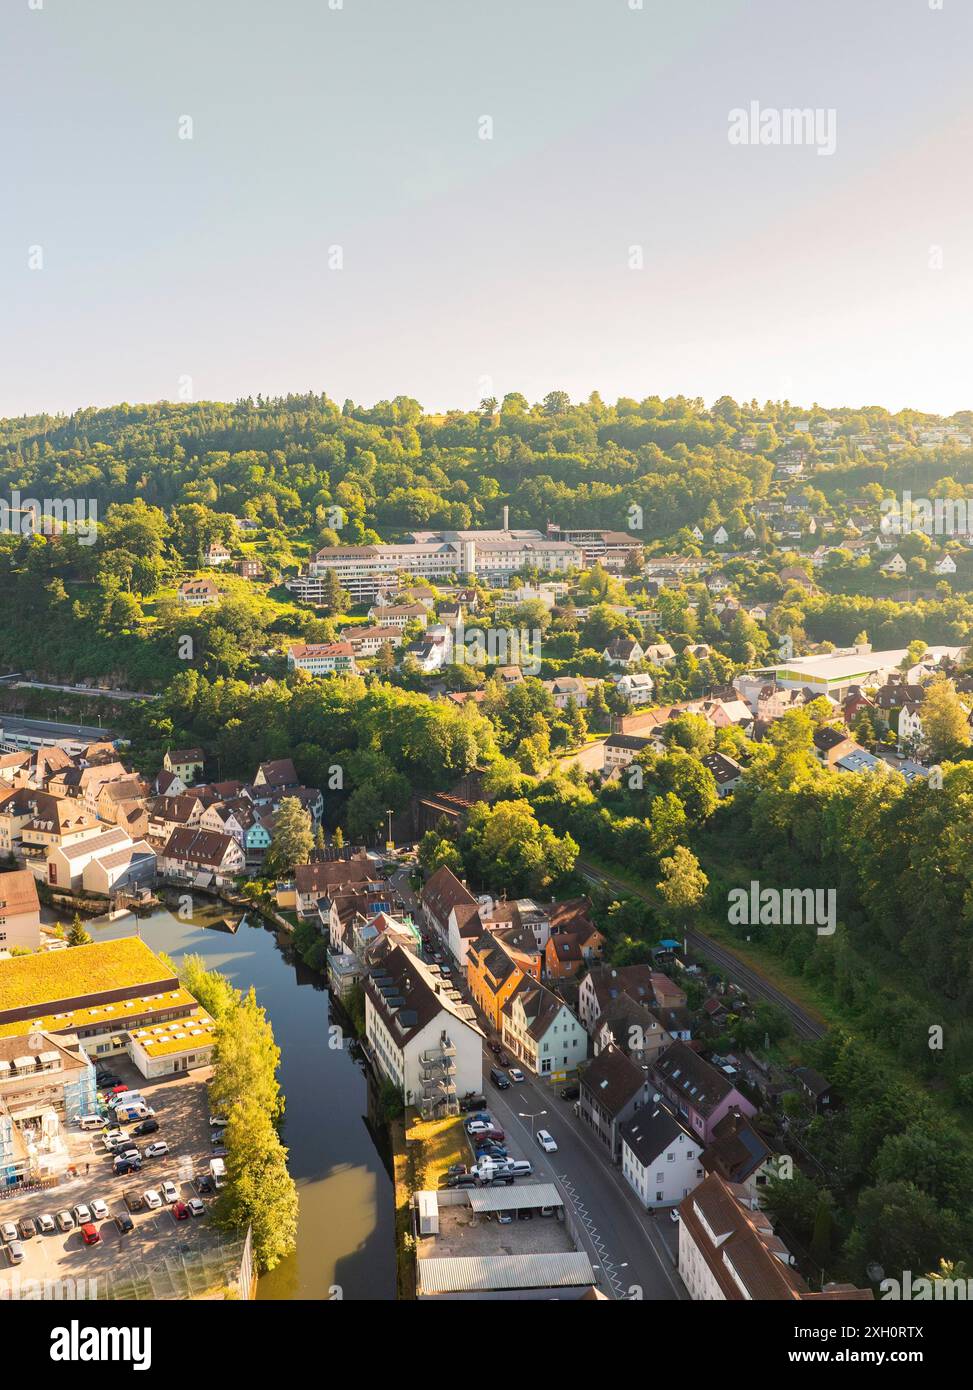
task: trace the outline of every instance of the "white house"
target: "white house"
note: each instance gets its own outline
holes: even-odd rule
[[[46,862],[46,875],[49,886],[61,889],[78,889],[82,887],[84,873],[91,861],[113,851],[131,848],[133,843],[130,837],[119,827],[102,833],[95,832],[73,844],[50,848]]]
[[[467,1093],[481,1091],[484,1036],[470,1006],[460,1002],[450,980],[390,939],[382,938],[375,949],[375,962],[365,984],[365,1033],[371,1056],[380,1072],[397,1087],[406,1104],[417,1107],[424,1119],[459,1113],[459,1099]]]
[[[479,903],[464,883],[459,880],[448,867],[443,866],[432,875],[421,891],[420,899],[425,920],[448,948],[453,958],[465,972],[468,944],[481,935],[483,929]]]
[[[922,720],[922,706],[918,703],[905,703],[900,709],[897,732],[900,746],[912,745],[917,746],[922,744],[924,736]]]
[[[896,552],[890,559],[883,563],[880,568],[882,573],[900,575],[906,573],[907,565],[900,553]]]
[[[523,977],[514,993],[502,1007],[502,1041],[518,1061],[541,1078],[553,1081],[562,1080],[587,1058],[588,1037],[582,1025],[562,999],[537,981]]]
[[[952,574],[956,573],[957,566],[951,555],[947,554],[937,561],[934,567],[934,571],[937,575]]]
[[[658,1102],[644,1107],[621,1125],[620,1132],[623,1175],[646,1209],[674,1205],[682,1201],[705,1177],[701,1161],[702,1145],[668,1108]]]
[[[616,688],[619,694],[626,698],[634,707],[651,703],[655,683],[649,673],[631,673],[623,675],[616,680]]]
[[[725,545],[729,539],[728,531],[721,524],[713,534],[712,540],[715,545]]]
[[[624,667],[640,663],[644,658],[645,653],[643,648],[637,640],[626,637],[616,637],[604,650],[602,654],[603,659],[608,665]]]

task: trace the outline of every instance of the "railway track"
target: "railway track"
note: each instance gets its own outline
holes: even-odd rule
[[[811,1015],[780,989],[767,980],[731,950],[699,931],[690,929],[686,934],[687,945],[695,952],[704,956],[723,971],[730,980],[745,990],[752,996],[773,1004],[786,1013],[799,1037],[809,1039],[818,1039],[826,1033],[827,1027]],[[577,868],[591,881],[602,884],[614,891],[641,898],[651,904],[652,896],[580,860]]]

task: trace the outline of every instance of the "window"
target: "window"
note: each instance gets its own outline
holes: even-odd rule
[[[656,1183],[664,1183],[664,1172],[660,1172],[656,1174]]]
[[[660,1203],[664,1201],[663,1191],[657,1191],[655,1200]]]

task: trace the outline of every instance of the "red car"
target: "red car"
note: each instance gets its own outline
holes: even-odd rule
[[[172,1213],[175,1220],[180,1220],[189,1219],[190,1213],[187,1205],[181,1201],[176,1201],[172,1207]]]
[[[109,1088],[108,1094],[115,1095],[126,1093],[132,1088],[123,1083],[121,1084],[115,1085]]]
[[[83,1240],[86,1245],[95,1245],[101,1242],[101,1236],[94,1224],[89,1222],[82,1225],[81,1230]]]

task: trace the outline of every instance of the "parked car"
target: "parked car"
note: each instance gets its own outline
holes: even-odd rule
[[[210,1117],[209,1124],[211,1128],[225,1129],[228,1123],[228,1119],[221,1117]]]
[[[198,1177],[196,1181],[196,1186],[199,1193],[206,1195],[210,1195],[214,1190],[214,1185],[213,1181],[209,1175],[203,1174]]]
[[[172,1205],[172,1213],[174,1220],[179,1221],[189,1219],[190,1215],[189,1209],[186,1203],[177,1200]]]
[[[205,1212],[205,1207],[203,1202],[198,1197],[193,1197],[186,1203],[190,1216],[194,1218],[202,1217]]]
[[[24,1258],[24,1252],[23,1247],[18,1240],[14,1240],[6,1246],[9,1261],[13,1265],[17,1265],[23,1262]]]
[[[505,1139],[505,1132],[497,1126],[493,1126],[483,1131],[480,1131],[481,1137],[497,1142],[502,1143]]]
[[[62,1232],[67,1232],[73,1230],[75,1224],[73,1216],[70,1211],[63,1210],[57,1214],[57,1225]]]
[[[525,1081],[525,1076],[522,1070],[518,1067],[509,1067],[508,1073],[511,1080],[516,1083],[520,1083]]]
[[[502,1048],[501,1051],[496,1054],[498,1064],[503,1067],[508,1067],[512,1061]]]
[[[106,1121],[101,1115],[87,1114],[79,1117],[78,1122],[79,1128],[85,1131],[101,1129],[106,1128]]]
[[[475,1093],[471,1093],[460,1100],[460,1108],[464,1113],[478,1109],[486,1105],[486,1098],[482,1095]]]
[[[137,1189],[128,1189],[124,1195],[125,1201],[130,1211],[136,1212],[142,1210],[145,1204],[143,1193]]]
[[[96,1083],[99,1088],[104,1089],[121,1085],[121,1078],[112,1073],[100,1071],[96,1073]]]
[[[176,1203],[179,1199],[178,1189],[173,1182],[168,1180],[163,1182],[162,1187],[162,1192],[163,1200],[168,1204]]]
[[[163,1156],[169,1153],[169,1147],[167,1141],[154,1141],[144,1148],[144,1157],[149,1158],[154,1158]]]
[[[491,1125],[487,1121],[479,1119],[467,1121],[466,1130],[469,1135],[473,1135],[486,1132],[491,1129]]]
[[[677,1207],[670,1208],[670,1220],[675,1223],[680,1222],[680,1215]]]
[[[95,1245],[101,1242],[101,1236],[95,1225],[90,1221],[81,1225],[81,1234],[85,1245]]]
[[[39,1229],[42,1234],[48,1234],[56,1231],[56,1224],[53,1215],[47,1213],[43,1213],[37,1219],[37,1224]]]
[[[91,1211],[88,1205],[84,1203],[79,1203],[73,1209],[73,1214],[76,1224],[80,1226],[91,1222],[92,1218]]]
[[[140,1171],[142,1165],[141,1158],[127,1157],[129,1158],[115,1158],[113,1165],[113,1175],[118,1176]]]
[[[135,1126],[132,1131],[133,1135],[140,1137],[158,1132],[159,1128],[159,1123],[155,1118],[149,1117]]]
[[[163,1204],[162,1199],[158,1191],[154,1189],[145,1190],[144,1197],[145,1206],[150,1210],[156,1210],[162,1207]]]
[[[134,1230],[134,1223],[131,1218],[127,1213],[120,1213],[114,1217],[114,1223],[120,1235],[131,1234]]]
[[[557,1152],[558,1146],[550,1132],[545,1129],[542,1129],[537,1132],[536,1139],[541,1148],[547,1153],[552,1153]]]
[[[106,1149],[110,1152],[116,1151],[122,1145],[128,1143],[128,1138],[124,1131],[117,1127],[106,1130],[102,1137],[102,1141]]]
[[[562,1099],[571,1101],[576,1100],[580,1097],[580,1087],[579,1083],[571,1083],[560,1089],[559,1095]]]
[[[34,1238],[37,1233],[37,1227],[35,1222],[32,1218],[25,1217],[20,1220],[18,1224],[19,1237],[23,1240],[28,1240]]]
[[[90,1203],[92,1216],[96,1220],[107,1220],[110,1214],[107,1204],[103,1199],[95,1199]]]
[[[498,1089],[503,1090],[508,1089],[511,1083],[507,1075],[498,1068],[491,1068],[489,1075],[491,1081]]]
[[[223,1131],[214,1131],[210,1140],[211,1146],[215,1148],[223,1146],[225,1136]]]
[[[19,1237],[15,1223],[11,1221],[5,1221],[0,1226],[0,1237],[7,1243],[14,1241]]]
[[[533,1173],[532,1164],[527,1160],[510,1160],[508,1164],[508,1169],[514,1173],[516,1177],[524,1177],[529,1176]]]
[[[451,1176],[467,1172],[469,1167],[464,1163],[455,1163],[450,1165],[447,1171],[447,1176]]]
[[[469,1173],[452,1175],[447,1181],[447,1186],[451,1188],[463,1188],[476,1186],[478,1182],[476,1175]]]

